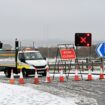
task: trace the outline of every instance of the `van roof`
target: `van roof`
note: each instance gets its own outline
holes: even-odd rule
[[[25,52],[23,53],[28,52],[40,52],[37,50],[28,50],[30,51],[26,50],[21,50],[23,51],[19,51],[19,53],[22,53]]]
[[[22,51],[27,52],[31,52],[29,51],[33,52],[31,51],[37,52],[39,50],[31,47],[26,47],[22,49],[18,52],[22,52],[20,51],[24,52]]]

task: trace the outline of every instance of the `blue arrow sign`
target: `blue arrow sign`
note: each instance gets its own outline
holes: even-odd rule
[[[101,57],[104,58],[105,56],[105,43],[101,43],[97,45],[99,46],[96,47],[96,52],[100,58]]]

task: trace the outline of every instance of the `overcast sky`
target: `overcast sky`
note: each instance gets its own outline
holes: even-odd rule
[[[50,40],[54,41],[57,40],[74,41],[74,34],[78,32],[87,32],[92,33],[93,37],[93,40],[105,40],[105,0],[0,0],[0,40],[15,40],[13,39],[17,38],[20,40],[30,40],[34,41],[39,40],[44,40],[42,41]]]

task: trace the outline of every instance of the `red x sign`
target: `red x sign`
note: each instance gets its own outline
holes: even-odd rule
[[[82,43],[86,43],[86,37],[80,37],[80,42]]]

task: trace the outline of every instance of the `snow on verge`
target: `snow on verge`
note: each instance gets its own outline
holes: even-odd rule
[[[69,101],[66,100],[60,97],[50,94],[46,92],[44,92],[37,90],[32,89],[32,88],[20,86],[7,84],[1,83],[0,84],[0,105],[78,105],[74,103],[76,102],[75,101],[71,99],[69,99]]]

